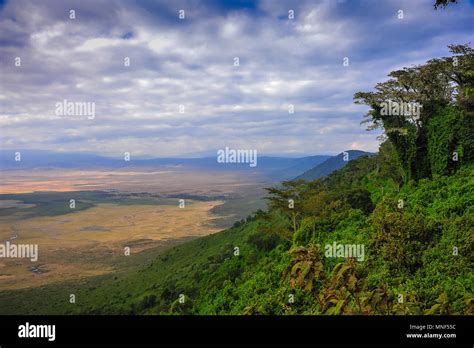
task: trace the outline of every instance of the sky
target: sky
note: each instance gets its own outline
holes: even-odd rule
[[[380,132],[369,132],[360,123],[368,107],[353,104],[353,93],[372,90],[376,83],[385,81],[389,72],[407,66],[423,63],[431,58],[449,55],[447,45],[473,42],[474,3],[461,0],[459,4],[435,11],[433,7],[434,0],[350,0],[292,1],[281,0],[241,1],[154,1],[82,0],[2,1],[0,5],[0,149],[12,150],[29,149],[71,152],[89,152],[118,158],[127,151],[136,158],[208,155],[225,148],[257,150],[259,155],[301,156],[319,154],[335,154],[352,149],[378,151]],[[88,103],[94,114],[74,109],[71,116],[57,108],[65,102]],[[295,18],[288,18],[291,10]]]

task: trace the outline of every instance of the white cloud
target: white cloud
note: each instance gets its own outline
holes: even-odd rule
[[[171,5],[167,2],[145,3],[146,9],[125,1],[96,2],[88,1],[77,3],[50,0],[44,2],[28,1],[7,3],[0,13],[0,46],[0,103],[1,147],[85,151],[111,155],[128,151],[145,156],[167,156],[213,150],[225,146],[255,146],[260,153],[337,153],[352,148],[374,151],[378,146],[377,134],[365,132],[359,124],[367,108],[352,104],[352,95],[357,91],[370,89],[390,71],[446,52],[446,44],[469,38],[468,19],[473,17],[472,5],[444,12],[434,12],[430,2],[388,2],[372,7],[373,2],[312,2],[260,1],[257,11],[224,11],[182,2]],[[95,102],[97,117],[93,120],[57,117],[54,112],[55,103],[63,100]],[[393,19],[398,6],[403,6],[407,15],[405,23]],[[78,18],[70,21],[67,15],[72,3]],[[178,8],[186,8],[186,20],[178,21]],[[294,9],[296,17],[294,21],[287,20],[288,9]],[[15,67],[12,60],[19,55],[22,59],[22,67]],[[350,56],[350,67],[343,67],[341,59]],[[288,114],[288,104],[295,105],[295,114]],[[234,67],[233,58],[240,57],[240,67]],[[129,57],[131,66],[124,66],[124,57]],[[185,113],[179,113],[179,105],[185,105]],[[426,30],[418,30],[420,22]]]

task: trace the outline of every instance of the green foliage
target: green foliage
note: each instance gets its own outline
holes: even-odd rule
[[[307,245],[308,243],[316,238],[316,224],[317,220],[313,217],[305,217],[300,222],[298,230],[294,233],[293,238],[293,245]]]
[[[364,188],[353,188],[351,189],[345,190],[341,192],[341,199],[347,202],[351,207],[355,209],[359,209],[366,214],[368,214],[372,212],[374,208],[374,205],[371,200],[371,196],[370,191]]]
[[[290,279],[289,281],[292,288],[299,287],[307,291],[311,291],[317,287],[317,283],[324,277],[323,264],[320,259],[320,254],[318,246],[310,244],[308,248],[302,247],[295,247],[290,249],[288,253],[289,253],[291,260],[289,267],[286,273],[288,274]]]
[[[391,268],[400,271],[406,270],[413,273],[421,264],[422,252],[431,244],[431,240],[434,236],[434,231],[430,231],[427,227],[421,211],[412,212],[407,208],[398,208],[397,201],[388,199],[381,202],[374,211],[370,219],[374,231],[371,240],[371,249],[375,250],[374,256],[380,260],[388,262]]]
[[[271,233],[261,233],[257,232],[257,233],[252,234],[248,237],[247,241],[250,245],[254,245],[257,250],[267,252],[275,248],[282,241],[280,237],[278,235]]]
[[[452,151],[456,149],[461,152],[468,151],[464,156],[466,161],[472,160],[472,141],[473,129],[472,118],[474,110],[474,97],[471,91],[474,87],[474,50],[468,45],[452,45],[448,47],[454,56],[433,59],[422,65],[402,69],[389,73],[390,79],[375,86],[375,92],[359,92],[354,95],[355,103],[367,105],[371,108],[367,114],[365,123],[369,123],[368,129],[383,128],[388,138],[394,146],[403,169],[407,180],[418,180],[431,177],[432,173],[441,174],[448,168],[452,170],[455,164],[447,165],[444,151]],[[399,113],[382,113],[383,105],[390,101],[401,103],[415,103],[422,106],[419,115]],[[453,116],[447,108],[458,108],[460,113],[466,116]],[[446,126],[441,131],[440,126]],[[440,147],[448,145],[446,149]]]
[[[72,308],[63,297],[64,292],[73,288],[67,283],[2,293],[0,297],[0,309],[3,313],[18,312],[22,313],[139,314],[275,314],[323,314],[330,315],[353,314],[473,314],[473,276],[471,270],[474,246],[474,164],[463,164],[454,175],[442,176],[397,188],[398,176],[386,169],[394,166],[393,159],[381,153],[371,158],[358,158],[356,163],[315,182],[299,185],[297,195],[301,199],[296,220],[297,230],[293,233],[293,217],[276,207],[251,219],[242,225],[217,234],[191,241],[163,252],[141,271],[93,278],[72,289],[80,301]],[[327,258],[321,250],[323,246],[332,242],[364,244],[366,248],[366,261],[358,262],[354,259]],[[368,191],[371,195],[374,208],[371,212],[363,208],[367,202]],[[184,304],[179,301],[180,293],[185,295]],[[239,256],[234,255],[235,245],[239,247]],[[404,200],[403,208],[399,208],[399,198]],[[399,294],[403,295],[403,302],[398,301]],[[306,202],[312,195],[318,198]],[[295,302],[288,301],[291,294]],[[356,197],[346,197],[354,192]],[[359,192],[365,197],[360,201]],[[452,254],[455,246],[458,254]],[[290,238],[281,238],[280,233]]]
[[[449,106],[439,110],[433,118],[429,120],[428,129],[428,153],[431,169],[433,175],[446,175],[454,173],[459,167],[461,162],[470,162],[474,161],[473,151],[474,147],[474,138],[472,121],[472,117],[468,116],[457,108]],[[457,161],[453,160],[455,151],[459,157]]]

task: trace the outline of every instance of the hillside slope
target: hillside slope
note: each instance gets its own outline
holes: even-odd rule
[[[275,208],[276,201],[271,201],[269,213],[259,213],[240,226],[175,247],[151,259],[149,265],[138,272],[118,274],[39,288],[0,293],[0,312],[5,313],[158,314],[375,314],[472,313],[472,275],[468,260],[472,256],[470,227],[474,226],[474,165],[465,166],[455,174],[421,182],[415,186],[400,189],[394,161],[388,159],[384,150],[378,155],[358,158],[322,180],[285,187],[299,194],[296,202],[300,215],[294,231],[283,210]],[[365,245],[365,259],[361,262],[351,259],[325,257],[325,245],[336,242]],[[74,306],[68,303],[69,293],[75,293],[77,300]],[[403,209],[398,208],[400,198],[406,203]],[[404,302],[399,304],[396,297],[403,294]],[[453,255],[453,246],[458,247],[458,255]]]
[[[348,162],[357,158],[361,156],[369,156],[373,154],[371,153],[358,150],[349,150],[344,152],[348,153],[347,154],[347,160],[344,160],[344,153],[341,153],[336,156],[328,158],[328,159],[314,167],[306,171],[302,174],[296,177],[295,180],[301,179],[308,180],[315,180],[327,175],[328,175],[334,171],[339,169],[345,166]]]

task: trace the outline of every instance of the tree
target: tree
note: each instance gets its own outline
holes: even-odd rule
[[[322,182],[318,180],[310,182],[303,180],[296,180],[294,181],[287,181],[282,183],[280,188],[267,188],[269,196],[265,198],[269,201],[269,206],[270,210],[278,210],[285,214],[291,221],[293,229],[293,233],[295,233],[299,226],[299,219],[301,218],[311,210],[311,199],[317,199],[316,194],[322,192],[324,188]]]
[[[355,104],[367,104],[370,108],[363,122],[368,124],[368,130],[383,128],[386,135],[394,146],[406,174],[406,180],[417,180],[431,176],[432,172],[428,151],[429,133],[428,126],[435,116],[448,107],[457,107],[462,113],[463,128],[468,130],[464,136],[456,134],[457,139],[454,147],[463,142],[468,143],[467,137],[472,137],[472,118],[474,107],[474,50],[468,45],[448,45],[453,56],[433,59],[422,65],[415,66],[391,72],[388,81],[376,84],[374,92],[359,92],[354,95]],[[465,145],[467,158],[472,158],[472,149]],[[406,112],[406,105],[410,106],[410,110]],[[392,109],[392,104],[400,108]]]

